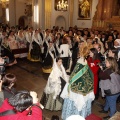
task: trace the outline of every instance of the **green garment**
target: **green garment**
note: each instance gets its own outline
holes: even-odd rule
[[[93,91],[93,76],[92,72],[89,67],[88,65],[83,65],[79,63],[77,63],[70,77],[70,82],[68,88],[68,92],[71,88],[71,92],[72,91],[76,93],[79,93],[85,96],[87,94],[92,91]]]

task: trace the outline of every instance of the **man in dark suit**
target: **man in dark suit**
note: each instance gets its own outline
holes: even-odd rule
[[[115,41],[118,37],[118,32],[115,30],[114,30],[113,34],[113,38]]]
[[[106,35],[107,34],[103,33],[100,39],[104,46],[105,46],[105,42],[107,41]]]

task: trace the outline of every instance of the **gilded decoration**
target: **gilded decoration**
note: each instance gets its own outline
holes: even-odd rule
[[[78,19],[91,19],[91,14],[92,4],[92,0],[78,0]]]
[[[67,11],[68,7],[68,0],[54,0],[54,9],[57,11]]]

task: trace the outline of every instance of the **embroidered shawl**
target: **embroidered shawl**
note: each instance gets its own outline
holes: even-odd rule
[[[70,82],[68,88],[68,92],[71,88],[71,92],[72,91],[76,93],[79,93],[85,96],[87,94],[92,91],[93,91],[93,76],[92,72],[89,67],[88,64],[84,64],[86,65],[79,63],[77,63],[70,77]]]
[[[62,64],[60,67],[61,67],[61,71],[58,67],[56,61],[56,59],[54,60],[53,69],[48,78],[47,84],[44,90],[45,93],[48,94],[54,93],[53,98],[54,100],[55,98],[56,100],[57,94],[58,96],[61,91],[61,81],[60,77],[62,77],[67,83],[68,81],[68,77]]]

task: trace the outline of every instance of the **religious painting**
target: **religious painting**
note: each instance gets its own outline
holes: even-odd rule
[[[68,0],[54,0],[54,9],[57,11],[67,11],[68,5]]]
[[[32,5],[26,5],[24,13],[26,14],[24,15],[31,17],[32,15]]]
[[[91,19],[91,14],[92,4],[92,0],[78,0],[78,19]]]

